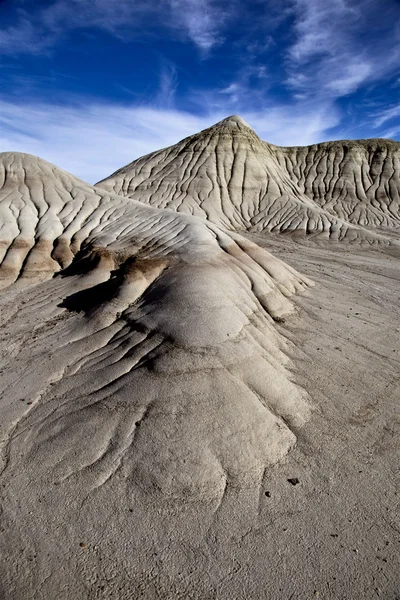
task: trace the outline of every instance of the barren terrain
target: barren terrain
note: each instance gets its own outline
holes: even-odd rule
[[[230,117],[207,131],[130,164],[94,187],[34,156],[9,152],[0,155],[1,340],[0,353],[0,452],[1,530],[0,597],[9,600],[86,599],[307,600],[400,599],[400,551],[399,488],[400,309],[398,143],[382,140],[328,143],[308,148],[278,149],[261,141],[239,117]]]

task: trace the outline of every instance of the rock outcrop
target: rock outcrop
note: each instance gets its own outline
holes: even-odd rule
[[[336,142],[296,148],[281,148],[262,141],[240,117],[232,116],[211,127],[172,146],[135,160],[98,184],[105,189],[156,207],[202,216],[221,227],[231,230],[246,230],[250,232],[291,232],[316,235],[335,240],[377,240],[376,236],[363,228],[385,226],[398,227],[400,223],[400,182],[399,178],[400,144],[386,140],[369,140],[358,142]]]

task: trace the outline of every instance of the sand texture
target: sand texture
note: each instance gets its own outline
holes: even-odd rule
[[[136,161],[94,187],[36,156],[9,152],[0,154],[0,499],[0,600],[94,599],[145,600],[372,599],[398,600],[400,563],[399,478],[400,333],[397,145],[389,141],[336,142],[305,148],[277,148],[261,141],[239,117],[233,117],[172,147]]]

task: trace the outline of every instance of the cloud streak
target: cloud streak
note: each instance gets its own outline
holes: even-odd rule
[[[55,0],[46,7],[28,12],[22,9],[18,13],[18,19],[14,25],[0,29],[0,48],[3,53],[18,54],[32,52],[36,54],[47,51],[75,29],[101,29],[121,39],[129,39],[136,35],[142,35],[156,25],[169,30],[169,35],[174,31],[176,37],[191,40],[202,52],[207,53],[216,45],[224,41],[220,31],[224,25],[230,12],[211,0],[155,0],[151,2],[144,0]]]
[[[221,33],[230,12],[210,0],[172,0],[167,0],[169,6],[172,12],[173,19],[172,20],[178,28],[182,27],[187,36],[205,53],[209,52],[213,47],[222,43],[223,39]]]
[[[375,114],[374,127],[377,128],[388,122],[395,118],[400,117],[400,104],[384,109],[379,112],[380,113]]]
[[[118,0],[118,2],[111,2],[107,0],[56,0],[46,6],[41,8],[32,9],[28,12],[22,8],[18,11],[14,25],[0,29],[0,48],[4,54],[16,55],[26,53],[33,53],[37,54],[47,52],[59,43],[73,31],[79,29],[100,29],[120,38],[138,31],[145,20],[152,16],[153,20],[157,17],[158,13],[153,4],[142,0],[135,2],[128,0]]]
[[[3,151],[19,151],[37,155],[92,183],[103,178],[118,168],[138,157],[174,143],[207,127],[228,116],[226,111],[215,110],[205,116],[197,116],[177,109],[148,108],[110,104],[87,103],[68,107],[41,103],[19,103],[2,101],[0,105],[0,146]],[[320,140],[325,129],[337,124],[338,116],[324,108],[292,106],[288,107],[276,107],[263,111],[243,112],[242,116],[262,138],[276,144],[309,144]]]
[[[372,87],[391,74],[400,63],[400,44],[393,43],[397,36],[400,42],[400,6],[396,0],[386,0],[383,7],[375,0],[333,0],[328,4],[315,0],[289,0],[283,11],[279,0],[234,0],[227,5],[220,0],[117,0],[53,0],[29,14],[20,9],[18,23],[4,28],[0,36],[0,49],[5,53],[51,53],[58,43],[64,51],[67,45],[60,42],[81,28],[106,31],[124,41],[152,33],[159,42],[161,35],[195,45],[201,54],[191,53],[181,61],[176,52],[176,44],[156,46],[157,64],[149,86],[139,58],[139,76],[137,80],[120,74],[114,79],[112,66],[104,75],[107,80],[107,96],[112,97],[117,88],[135,104],[128,105],[110,101],[92,100],[94,92],[83,76],[66,89],[79,89],[82,95],[73,97],[62,90],[61,72],[51,81],[50,74],[32,74],[17,70],[4,78],[15,98],[2,92],[4,100],[0,107],[2,149],[25,151],[41,156],[92,182],[139,156],[173,143],[233,113],[242,115],[263,139],[279,145],[304,145],[334,138],[340,126],[340,137],[352,137],[351,122],[357,135],[398,135],[400,109],[378,95],[360,114],[355,100],[337,101],[367,86]],[[251,13],[251,4],[265,8],[265,15],[255,23]],[[124,45],[115,44],[113,61],[126,51]],[[103,41],[108,38],[90,33],[88,39],[99,37]],[[171,49],[172,60],[163,51]],[[198,58],[210,58],[206,64]],[[58,105],[53,98],[63,98]],[[87,50],[97,48],[88,43]],[[227,26],[232,26],[229,37]]]
[[[37,155],[92,183],[99,180],[119,167],[135,158],[157,149],[170,145],[200,129],[212,124],[212,118],[202,118],[178,111],[154,108],[126,107],[115,104],[83,104],[68,107],[41,103],[18,103],[2,101],[0,105],[0,146],[3,151],[13,150]]]
[[[375,0],[333,0],[327,4],[317,0],[292,0],[294,41],[287,51],[287,85],[296,92],[308,96],[339,98],[354,92],[361,86],[381,79],[398,66],[400,53],[398,48],[393,49],[392,41],[396,34],[396,23],[400,17],[400,5],[389,1],[384,8]],[[369,35],[365,36],[367,30]]]

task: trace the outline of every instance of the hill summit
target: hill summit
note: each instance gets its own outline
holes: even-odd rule
[[[400,143],[387,140],[337,141],[302,147],[279,147],[262,141],[241,117],[233,115],[171,147],[149,154],[132,162],[97,184],[105,189],[153,206],[200,216],[222,227],[233,230],[246,230],[254,233],[268,231],[313,233],[334,239],[364,239],[372,236],[361,228],[400,227]]]

